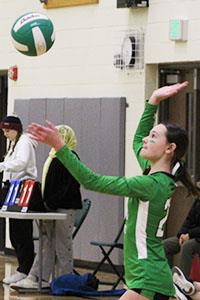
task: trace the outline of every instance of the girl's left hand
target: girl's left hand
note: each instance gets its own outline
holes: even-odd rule
[[[161,101],[173,96],[185,89],[188,85],[189,84],[188,81],[186,81],[182,83],[173,84],[175,85],[165,86],[160,88],[156,90],[152,93],[152,95],[149,100],[149,103],[156,105],[158,105],[160,102]]]

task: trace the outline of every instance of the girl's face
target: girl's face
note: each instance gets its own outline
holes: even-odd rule
[[[149,135],[143,138],[143,146],[140,153],[143,158],[149,160],[153,162],[158,161],[163,155],[167,153],[166,151],[171,148],[170,147],[170,143],[168,143],[166,136],[167,131],[166,127],[162,124],[158,124],[150,131]]]
[[[11,141],[14,141],[16,139],[17,135],[18,132],[16,130],[12,129],[2,129],[5,137]]]

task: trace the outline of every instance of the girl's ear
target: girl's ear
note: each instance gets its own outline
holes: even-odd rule
[[[166,149],[166,153],[169,154],[174,152],[176,148],[176,144],[175,143],[172,143],[168,144],[168,145]]]

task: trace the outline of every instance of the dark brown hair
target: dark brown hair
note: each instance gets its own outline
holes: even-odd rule
[[[178,166],[176,171],[173,175],[175,181],[180,181],[187,189],[189,193],[195,196],[200,196],[200,190],[193,182],[190,175],[187,170],[186,167],[185,163],[182,159],[186,153],[187,152],[188,144],[188,135],[185,129],[182,128],[176,124],[172,123],[166,123],[168,122],[160,124],[164,125],[167,130],[166,135],[167,141],[170,143],[175,143],[176,145],[175,154],[174,152],[174,157],[171,163],[171,168],[172,172],[175,166]],[[144,175],[148,174],[151,168],[150,166],[149,168],[145,169],[143,173]]]
[[[182,182],[184,186],[188,189],[189,194],[195,195],[196,196],[200,196],[200,190],[193,182],[190,175],[187,170],[186,167],[185,163],[182,159],[185,154],[186,154],[188,146],[188,135],[185,129],[182,128],[176,124],[170,123],[161,123],[167,128],[166,137],[169,143],[175,143],[176,145],[175,154],[174,152],[174,157],[171,163],[171,169],[173,170],[174,167],[177,163],[178,167],[178,168],[174,175],[175,180],[178,181]]]

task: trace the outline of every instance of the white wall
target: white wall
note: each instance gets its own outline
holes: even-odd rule
[[[8,69],[9,66],[17,64],[19,69],[19,79],[15,82],[9,80],[8,107],[9,112],[13,112],[13,100],[17,98],[52,97],[98,97],[103,96],[110,97],[121,96],[126,97],[129,104],[127,111],[127,158],[126,169],[128,174],[132,174],[137,170],[131,150],[131,141],[138,117],[143,108],[145,70],[125,72],[113,66],[113,60],[114,54],[118,53],[127,30],[138,28],[145,28],[147,20],[147,9],[117,9],[117,0],[100,0],[98,4],[55,9],[43,9],[43,5],[37,0],[20,0],[20,6],[18,0],[6,1],[8,0],[0,0],[0,9],[1,13],[0,24],[0,33],[1,37],[0,50],[0,70],[4,69]],[[13,46],[10,37],[10,30],[15,20],[21,15],[31,11],[38,11],[47,14],[52,20],[54,24],[56,32],[56,40],[51,50],[47,53],[39,57],[28,57],[17,52]],[[131,157],[129,160],[129,152]]]
[[[197,0],[151,0],[150,3],[148,18],[147,36],[146,39],[146,63],[180,62],[196,61],[200,61],[200,56],[199,52],[200,46],[200,19],[199,15],[200,7],[200,2]],[[188,19],[188,42],[174,42],[169,39],[169,21],[172,19],[180,19],[178,18]]]
[[[17,64],[19,68],[19,78],[17,82],[9,80],[8,107],[9,112],[13,112],[13,102],[14,98],[41,97],[82,97],[121,96],[126,97],[129,105],[127,109],[126,136],[126,175],[136,174],[139,170],[131,150],[131,139],[144,104],[144,98],[149,97],[151,92],[157,85],[158,76],[157,71],[158,64],[166,62],[199,61],[200,38],[200,20],[199,16],[200,6],[199,0],[150,0],[150,5],[148,9],[143,8],[139,9],[116,9],[116,0],[99,0],[99,4],[88,5],[55,9],[44,9],[39,0],[20,0],[20,6],[18,0],[0,0],[0,9],[1,13],[0,24],[0,34],[1,38],[0,49],[0,70],[7,69],[12,65]],[[10,37],[10,30],[15,19],[26,12],[37,11],[47,14],[52,20],[55,26],[56,34],[56,40],[51,50],[47,53],[39,57],[28,57],[17,52],[12,45]],[[119,50],[126,30],[141,28],[146,29],[145,56],[146,68],[142,70],[130,70],[129,72],[117,69],[113,65],[113,57]],[[178,17],[189,18],[188,42],[169,41],[169,19]]]

